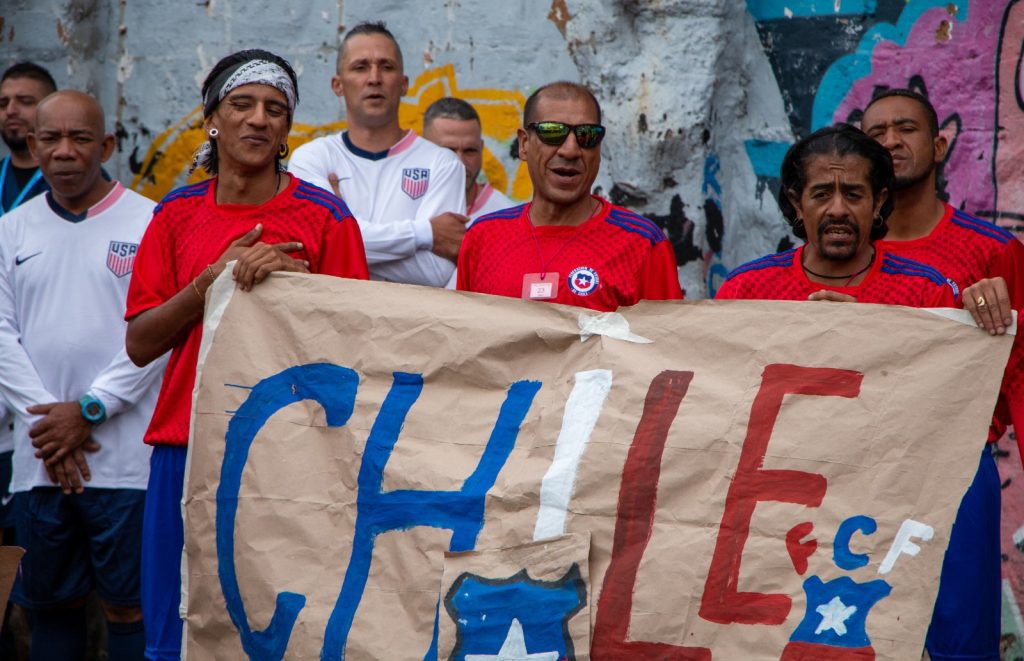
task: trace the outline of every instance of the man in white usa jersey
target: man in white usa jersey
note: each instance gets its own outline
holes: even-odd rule
[[[409,81],[403,73],[402,54],[394,37],[382,23],[360,23],[346,34],[339,51],[337,71],[331,82],[333,91],[345,100],[348,129],[341,133],[319,138],[295,150],[288,169],[301,178],[338,194],[358,219],[372,279],[432,286],[445,286],[453,272],[468,218],[463,213],[465,209],[464,168],[455,155],[400,127],[398,113],[401,97],[406,93]]]
[[[32,659],[83,659],[86,643],[85,600],[93,590],[98,594],[107,622],[109,659],[142,659],[145,644],[139,596],[142,518],[151,450],[141,442],[157,398],[163,362],[140,369],[129,360],[125,348],[127,290],[137,249],[155,203],[101,176],[101,163],[113,152],[113,136],[105,132],[103,111],[92,97],[77,91],[60,91],[41,101],[28,142],[51,189],[6,214],[0,228],[0,393],[15,413],[12,492],[18,492],[16,531],[18,543],[26,548],[15,598],[32,611]]]
[[[499,191],[493,188],[489,182],[479,183],[478,179],[482,168],[484,144],[482,137],[482,127],[479,116],[473,106],[464,100],[452,97],[444,97],[432,103],[425,112],[423,119],[423,137],[441,147],[451,150],[461,161],[465,169],[466,178],[465,189],[467,208],[466,213],[470,219],[469,225],[483,215],[514,206],[513,202]],[[454,272],[447,285],[448,289],[455,289],[457,277]]]
[[[423,137],[441,147],[449,149],[457,155],[465,168],[467,214],[472,221],[485,214],[511,207],[515,205],[508,197],[492,187],[489,182],[479,183],[478,179],[482,169],[484,145],[480,118],[473,106],[464,100],[452,97],[444,97],[432,103],[425,112],[423,119]]]

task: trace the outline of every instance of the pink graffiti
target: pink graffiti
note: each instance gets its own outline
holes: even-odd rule
[[[944,171],[950,203],[973,213],[994,209],[993,157],[996,122],[995,75],[996,47],[1006,3],[992,0],[963,3],[968,8],[966,21],[958,20],[955,7],[930,9],[920,15],[902,46],[890,41],[880,41],[872,52],[871,73],[856,82],[834,113],[834,121],[845,121],[858,110],[864,108],[876,87],[906,87],[916,79],[922,80],[927,94],[937,111],[940,127],[950,140],[953,148],[947,160]]]
[[[1024,240],[1024,180],[1020,176],[1020,165],[1024,150],[1024,72],[1021,66],[1024,55],[1024,2],[1013,0],[1006,8],[999,41],[999,59],[997,73],[997,107],[998,129],[994,140],[996,193],[994,209],[996,221],[1001,225],[1017,232],[1020,239]]]

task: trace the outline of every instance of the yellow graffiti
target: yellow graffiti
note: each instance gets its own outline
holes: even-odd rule
[[[523,94],[517,90],[481,89],[459,89],[454,68],[451,64],[425,71],[415,79],[399,107],[399,123],[404,128],[422,132],[422,116],[428,106],[439,98],[451,96],[470,102],[480,115],[484,141],[483,172],[493,187],[516,200],[526,200],[532,196],[532,186],[524,163],[509,157],[510,146],[516,135],[525,102]],[[208,176],[202,168],[189,175],[194,153],[206,138],[202,123],[202,106],[198,105],[176,124],[156,137],[146,153],[139,172],[133,177],[131,188],[153,200],[160,200],[175,187],[204,180]],[[318,125],[295,123],[287,140],[291,151],[316,138],[343,130],[348,125],[344,120]]]

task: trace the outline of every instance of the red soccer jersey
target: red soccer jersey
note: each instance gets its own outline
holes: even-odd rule
[[[830,290],[855,297],[858,302],[919,307],[959,307],[958,297],[949,282],[935,269],[915,261],[888,254],[878,247],[872,267],[860,284],[853,286],[832,286],[810,281],[802,266],[802,255],[805,245],[785,252],[769,255],[740,266],[729,275],[717,292],[715,299],[807,300],[810,294],[822,290]]]
[[[651,221],[595,196],[602,206],[595,216],[578,226],[534,226],[529,217],[530,204],[517,206],[480,217],[467,231],[459,256],[457,288],[461,290],[518,298],[522,297],[525,277],[533,273],[555,283],[556,291],[548,301],[610,312],[621,306],[633,305],[642,299],[683,299],[674,252],[662,229]]]
[[[1011,306],[1021,314],[1024,310],[1024,246],[1007,230],[946,205],[946,214],[928,236],[908,241],[883,241],[887,251],[929,264],[957,283],[961,290],[985,278],[1002,277],[1006,282],[1011,299]],[[996,440],[1012,420],[1017,430],[1024,430],[1024,339],[1018,331],[1005,374],[1000,401],[997,406],[996,421],[990,440]],[[1024,434],[1018,433],[1018,440],[1024,451]]]
[[[286,189],[263,205],[216,205],[214,179],[171,191],[157,207],[139,248],[128,294],[126,320],[160,305],[185,288],[226,250],[229,244],[259,224],[264,225],[260,240],[266,243],[302,242],[303,250],[291,256],[309,261],[311,272],[360,279],[368,279],[368,269],[358,225],[343,202],[332,194],[292,176]],[[203,325],[195,324],[184,341],[173,348],[165,374],[156,408],[145,437],[148,444],[187,445],[192,398]]]

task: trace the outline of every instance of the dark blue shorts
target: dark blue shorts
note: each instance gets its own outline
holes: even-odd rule
[[[94,588],[102,600],[114,606],[135,607],[140,605],[139,585],[143,515],[146,491],[134,489],[87,488],[83,494],[64,495],[57,487],[39,487],[18,495],[18,507],[16,511],[16,531],[18,543],[26,549],[21,565],[18,588],[12,599],[28,607],[51,608],[87,596]]]
[[[982,454],[978,472],[962,501],[956,517],[942,567],[938,594],[925,645],[933,661],[965,660],[980,661],[999,661],[1001,622],[1000,478],[990,448],[986,447]]]
[[[142,561],[142,597],[146,642],[145,658],[157,661],[181,659],[182,621],[179,615],[181,584],[181,558],[184,540],[181,506],[187,447],[158,445],[153,448],[145,513]]]

